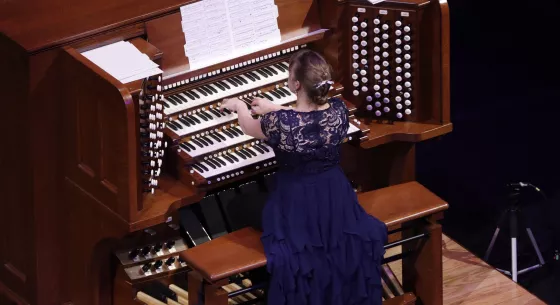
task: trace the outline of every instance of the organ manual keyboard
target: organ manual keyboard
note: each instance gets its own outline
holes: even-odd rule
[[[449,24],[447,4],[444,0],[391,0],[373,5],[367,1],[288,0],[235,2],[230,0],[93,1],[43,1],[24,4],[12,1],[0,3],[0,67],[10,73],[1,73],[0,80],[5,87],[1,129],[21,132],[5,132],[5,143],[18,143],[18,149],[3,149],[2,212],[7,215],[0,225],[3,236],[0,246],[0,304],[7,299],[18,304],[187,304],[186,275],[190,269],[180,258],[180,253],[236,229],[225,211],[233,195],[265,188],[277,168],[272,148],[242,132],[235,113],[216,111],[224,98],[238,97],[247,102],[255,96],[288,106],[295,104],[295,96],[286,88],[289,56],[305,47],[321,52],[333,67],[335,84],[328,95],[344,99],[350,111],[351,123],[343,150],[342,167],[360,192],[414,180],[415,143],[451,133],[452,127],[449,117]],[[218,5],[204,14],[244,14],[244,27],[230,27],[229,35],[222,35],[230,19],[193,16],[190,4],[207,5]],[[102,58],[125,67],[119,70],[89,55],[116,46],[126,46],[131,58],[117,56],[117,52],[107,52]],[[249,274],[240,274],[225,289],[237,290],[256,285]],[[260,291],[236,295],[237,301],[260,298]],[[126,63],[142,57],[148,71]],[[231,9],[243,2],[255,9]]]

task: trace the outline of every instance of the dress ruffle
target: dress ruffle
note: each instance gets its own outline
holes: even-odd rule
[[[367,214],[359,204],[356,195],[348,181],[338,166],[319,174],[307,175],[278,172],[278,188],[273,191],[263,211],[263,234],[261,238],[267,258],[267,269],[272,274],[268,294],[268,304],[275,305],[376,305],[382,303],[381,266],[387,240],[387,229],[384,223],[372,216]]]

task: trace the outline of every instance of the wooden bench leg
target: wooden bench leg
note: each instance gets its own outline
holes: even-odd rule
[[[226,278],[215,283],[211,283],[205,282],[203,278],[195,271],[190,271],[188,277],[188,282],[189,304],[196,305],[228,305],[228,292],[223,289],[222,286],[227,285],[230,281]],[[201,299],[200,293],[203,288],[204,294],[204,299]]]
[[[412,291],[424,305],[443,305],[443,279],[442,256],[442,230],[441,225],[433,223],[427,225],[425,228],[430,235],[424,242],[422,248],[416,249],[417,243],[407,243],[403,245],[403,253],[410,250],[414,251],[412,255],[403,259],[403,275],[403,286],[406,291]],[[417,234],[422,233],[418,231],[412,234]]]

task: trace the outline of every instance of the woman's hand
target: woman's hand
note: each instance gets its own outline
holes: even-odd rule
[[[262,115],[273,111],[279,110],[281,108],[279,106],[272,103],[267,99],[260,98],[256,98],[252,100],[251,107],[251,112],[254,114]]]
[[[238,112],[239,107],[245,106],[245,105],[242,101],[237,98],[232,98],[228,99],[224,99],[220,107],[220,110],[222,113],[224,108],[234,112]]]

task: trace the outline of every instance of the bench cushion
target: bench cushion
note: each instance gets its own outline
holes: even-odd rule
[[[267,265],[263,247],[260,240],[261,232],[247,227],[192,248],[179,254],[192,269],[197,270],[208,282],[213,282],[243,272]],[[447,209],[448,204],[417,182],[409,182],[357,195],[360,203],[368,213],[383,221],[390,227],[408,221],[435,214]]]

